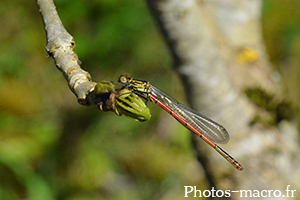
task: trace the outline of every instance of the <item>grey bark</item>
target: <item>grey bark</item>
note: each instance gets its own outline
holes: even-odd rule
[[[220,156],[198,138],[193,137],[193,142],[197,151],[198,158],[202,164],[210,185],[225,190],[279,190],[284,191],[288,185],[297,190],[300,186],[300,151],[298,143],[298,135],[296,125],[292,120],[284,119],[277,123],[268,127],[261,123],[254,120],[257,115],[270,115],[267,110],[262,109],[249,100],[245,93],[247,89],[259,88],[268,93],[280,102],[285,101],[281,96],[281,84],[279,74],[272,70],[263,43],[261,24],[261,1],[243,0],[193,0],[181,1],[177,0],[161,1],[147,0],[148,4],[160,27],[173,56],[175,68],[183,81],[189,104],[195,109],[225,126],[232,138],[227,145],[220,145],[230,153],[244,166],[245,170],[241,172],[235,170]],[[240,56],[248,52],[254,56],[252,60],[239,60]],[[240,199],[237,194],[231,199]]]
[[[89,94],[93,91],[96,83],[91,82],[91,77],[89,73],[80,68],[77,54],[73,50],[75,47],[75,42],[72,36],[67,32],[62,23],[58,15],[54,4],[52,0],[38,0],[37,4],[43,20],[45,28],[47,40],[47,44],[46,49],[49,56],[53,57],[57,67],[63,74],[68,83],[69,86],[72,91],[77,97],[80,104],[85,105],[87,104],[87,98]],[[88,102],[93,103],[94,99]]]

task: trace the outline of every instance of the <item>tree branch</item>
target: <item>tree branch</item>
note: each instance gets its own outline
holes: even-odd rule
[[[37,4],[43,20],[45,28],[47,40],[47,44],[46,48],[49,57],[50,55],[54,60],[57,67],[63,74],[65,78],[68,82],[68,84],[73,93],[77,96],[78,102],[83,105],[92,105],[95,101],[93,100],[94,96],[90,94],[94,89],[96,83],[92,82],[91,77],[89,73],[80,68],[79,64],[80,62],[77,55],[73,50],[76,46],[73,37],[67,32],[62,23],[59,17],[54,4],[52,0],[37,0]],[[87,100],[87,97],[92,98]]]
[[[49,57],[52,56],[57,67],[63,74],[68,83],[69,87],[77,97],[79,103],[86,106],[97,105],[98,108],[103,111],[111,111],[120,116],[124,115],[137,121],[147,121],[150,117],[150,113],[149,109],[141,98],[124,87],[115,89],[115,83],[107,81],[102,81],[98,83],[92,82],[92,79],[89,73],[80,68],[80,62],[77,55],[73,50],[75,47],[75,42],[72,36],[67,32],[62,23],[55,8],[55,6],[52,0],[37,0],[37,4],[43,20],[45,28],[47,40],[47,44],[46,48]]]
[[[171,1],[147,0],[148,4],[158,23],[165,37],[175,61],[176,70],[182,79],[189,102],[193,108],[210,117],[225,126],[232,136],[231,140],[225,148],[230,153],[246,168],[242,173],[236,172],[211,150],[205,147],[201,140],[198,144],[199,138],[193,138],[193,144],[195,148],[198,160],[202,163],[210,184],[217,187],[235,190],[240,189],[265,189],[267,184],[267,188],[283,188],[292,183],[295,188],[299,187],[299,181],[300,175],[298,167],[300,163],[297,128],[294,123],[287,118],[281,118],[276,110],[268,108],[273,106],[278,110],[284,103],[280,89],[280,84],[272,80],[272,69],[268,60],[263,44],[260,21],[261,1],[242,1],[236,0],[224,1],[220,0],[214,1]],[[254,118],[261,113],[269,116],[276,115],[272,126],[266,127]],[[267,107],[260,106],[248,96],[258,90],[260,92],[255,94],[262,100]],[[252,59],[247,60],[244,56],[252,54]],[[270,104],[277,99],[275,106]],[[281,164],[280,159],[284,160]]]

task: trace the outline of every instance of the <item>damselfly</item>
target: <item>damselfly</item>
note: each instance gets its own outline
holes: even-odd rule
[[[237,169],[242,171],[243,169],[242,165],[215,143],[227,143],[229,140],[229,135],[225,128],[221,125],[208,118],[185,106],[163,92],[151,85],[148,81],[133,79],[126,75],[121,75],[118,81],[126,88],[130,90],[140,96],[157,104],[158,105],[170,114],[184,126],[188,129],[193,132],[197,135],[213,148]]]

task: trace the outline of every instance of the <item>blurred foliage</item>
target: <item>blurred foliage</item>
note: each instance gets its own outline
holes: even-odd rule
[[[299,10],[300,2],[299,0],[282,1],[283,0],[274,0],[270,1],[266,0],[264,2],[262,15],[263,31],[264,40],[269,57],[275,68],[281,73],[284,82],[286,86],[287,96],[291,101],[299,107],[300,94],[298,91],[300,90],[299,86],[300,68],[300,27],[299,29],[300,14]]]
[[[206,189],[207,185],[198,165],[194,158],[190,145],[190,134],[166,113],[162,112],[155,106],[149,105],[152,117],[148,122],[138,123],[111,113],[103,113],[94,108],[87,108],[79,105],[68,87],[62,75],[56,68],[52,59],[46,59],[44,28],[35,1],[23,0],[10,1],[2,0],[0,11],[0,84],[0,110],[0,199],[61,199],[65,200],[98,199],[130,200],[137,199],[183,199],[183,185],[193,185],[200,189]],[[91,73],[94,81],[107,80],[117,81],[118,76],[125,72],[137,78],[146,79],[158,87],[181,100],[178,96],[182,91],[178,80],[171,68],[172,63],[166,47],[144,1],[134,0],[125,1],[107,0],[74,1],[58,0],[55,3],[63,24],[74,37],[77,46],[75,50],[82,62],[82,67]],[[297,1],[266,1],[263,9],[264,35],[271,60],[284,73],[292,72],[299,64],[299,29],[297,25],[300,13],[297,9]],[[298,69],[296,74],[286,75],[296,78],[300,75]],[[293,89],[297,90],[297,84],[293,84]]]

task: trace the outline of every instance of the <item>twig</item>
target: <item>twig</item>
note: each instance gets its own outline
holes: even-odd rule
[[[73,50],[76,46],[73,37],[67,32],[62,23],[59,17],[54,4],[52,0],[37,0],[37,4],[42,17],[45,28],[47,40],[47,44],[46,48],[49,57],[53,57],[54,60],[57,67],[63,74],[65,78],[68,82],[68,84],[73,93],[77,96],[78,102],[83,105],[90,105],[94,104],[94,95],[90,94],[93,92],[96,83],[92,82],[90,74],[79,67],[80,62],[77,55]]]

